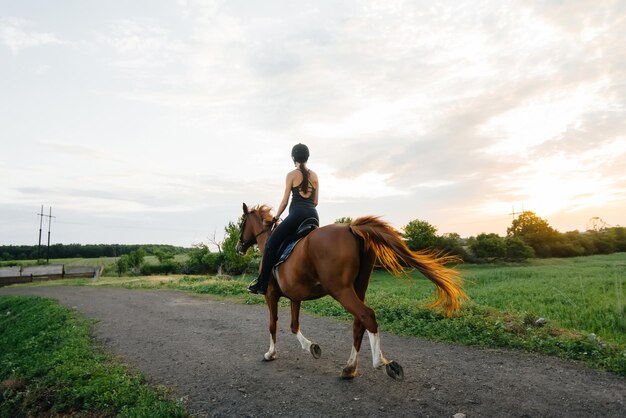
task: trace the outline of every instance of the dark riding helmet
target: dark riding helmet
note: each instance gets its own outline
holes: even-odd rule
[[[310,155],[309,150],[307,146],[301,143],[299,143],[292,148],[291,156],[295,162],[307,162]]]

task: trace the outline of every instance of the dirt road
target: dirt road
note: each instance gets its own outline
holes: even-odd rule
[[[322,347],[322,357],[317,360],[303,350],[289,330],[289,311],[279,313],[278,358],[273,362],[261,362],[262,354],[268,349],[267,312],[265,306],[247,306],[171,291],[145,291],[83,287],[0,288],[0,295],[15,294],[51,297],[81,312],[85,317],[97,319],[96,335],[106,348],[146,374],[153,383],[171,387],[179,397],[185,397],[191,411],[199,416],[304,416],[309,417],[388,416],[451,417],[460,412],[469,417],[626,417],[626,379],[574,363],[515,351],[487,350],[382,334],[382,349],[386,356],[404,366],[405,381],[393,381],[382,371],[372,369],[370,351],[366,336],[360,356],[360,376],[352,381],[339,380],[339,374],[350,353],[352,324],[321,318],[302,316],[302,333]]]

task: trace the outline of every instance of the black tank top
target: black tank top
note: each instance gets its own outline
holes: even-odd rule
[[[303,197],[300,193],[300,188],[302,187],[302,183],[296,187],[292,187],[292,201],[290,206],[290,210],[294,208],[310,208],[315,209],[315,197],[316,189],[310,184],[310,189],[311,193],[309,197]]]

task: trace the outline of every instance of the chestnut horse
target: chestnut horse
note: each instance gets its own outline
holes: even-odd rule
[[[342,378],[350,379],[356,376],[359,351],[364,333],[368,332],[374,368],[379,369],[384,366],[388,375],[396,379],[403,379],[403,369],[399,364],[384,357],[381,350],[380,337],[375,312],[364,303],[371,274],[376,260],[393,274],[407,274],[403,266],[416,269],[437,285],[437,299],[427,307],[441,307],[448,316],[457,311],[462,300],[467,298],[459,274],[442,264],[457,259],[449,256],[439,256],[426,252],[414,252],[408,249],[398,232],[377,217],[360,217],[349,224],[337,224],[325,226],[314,230],[297,244],[288,259],[279,265],[269,283],[265,297],[269,310],[270,349],[264,356],[265,361],[275,360],[278,301],[283,296],[291,300],[291,331],[295,334],[303,349],[310,351],[315,358],[320,358],[321,349],[302,335],[299,325],[300,302],[329,295],[338,301],[353,317],[353,345],[349,359],[341,374]],[[236,249],[243,255],[254,243],[263,251],[273,225],[270,209],[264,205],[249,209],[244,202],[240,226],[240,238]]]

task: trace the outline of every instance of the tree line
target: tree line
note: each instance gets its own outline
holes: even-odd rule
[[[403,228],[405,241],[411,250],[433,249],[457,255],[467,262],[481,262],[499,260],[521,261],[529,258],[566,257],[582,256],[626,251],[626,227],[604,227],[583,232],[573,231],[562,233],[551,227],[547,221],[530,211],[526,211],[513,220],[504,237],[494,233],[484,233],[468,238],[462,238],[456,233],[437,235],[437,229],[428,222],[420,220],[411,221]]]
[[[166,250],[175,254],[183,253],[189,249],[170,245],[150,244],[144,245],[106,244],[52,244],[49,248],[42,245],[40,251],[39,258],[46,258],[56,259],[67,258],[87,258],[110,257],[117,257],[128,254],[141,248],[149,255],[153,255],[160,250]],[[0,248],[0,261],[17,260],[36,260],[38,256],[38,245],[2,245]]]

